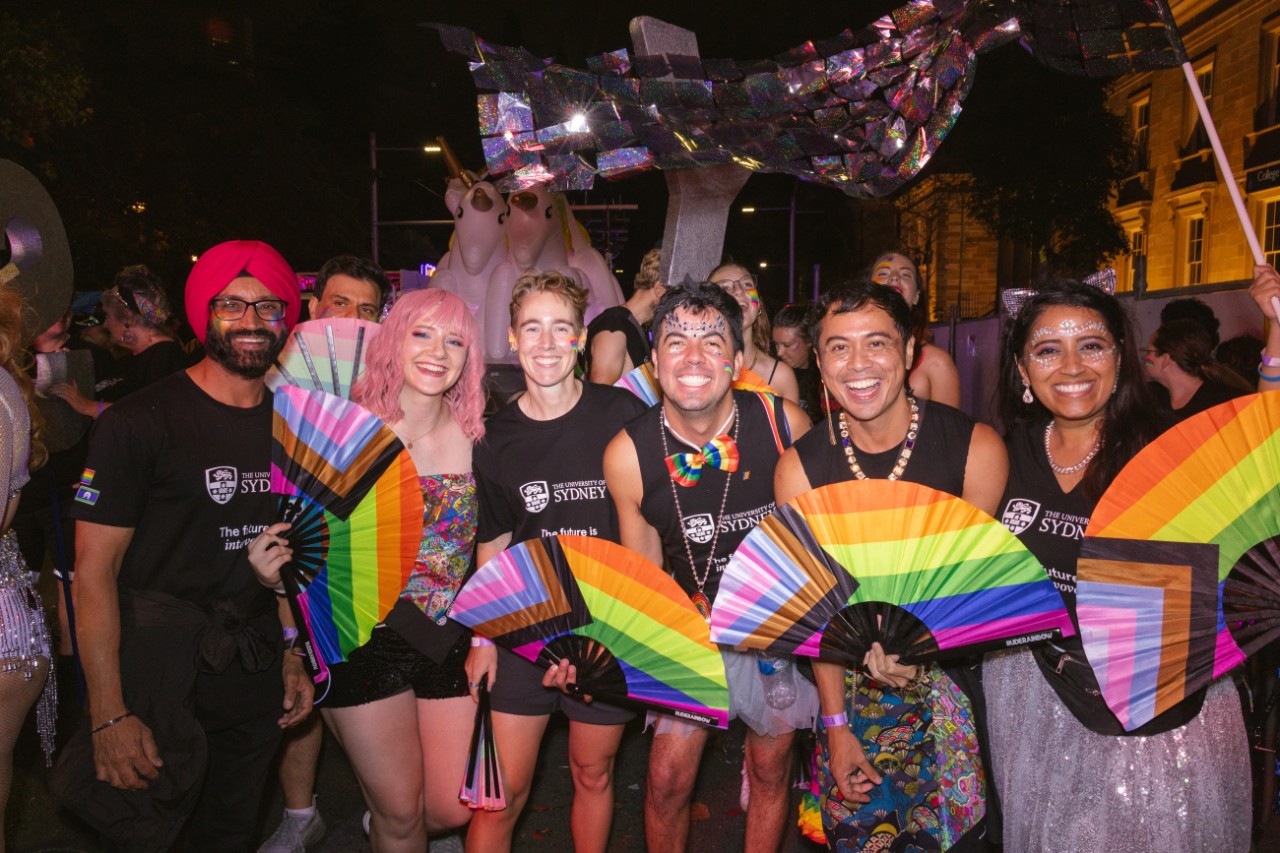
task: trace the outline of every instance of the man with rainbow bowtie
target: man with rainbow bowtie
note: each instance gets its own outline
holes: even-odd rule
[[[765,394],[730,388],[743,365],[742,310],[730,295],[712,283],[685,283],[667,290],[655,311],[653,363],[664,401],[628,423],[605,450],[605,480],[617,508],[621,544],[671,568],[676,580],[707,617],[728,559],[746,535],[773,510],[773,473],[779,455],[809,428],[809,420],[796,404]],[[796,702],[782,711],[768,707],[754,654],[724,650],[731,714],[747,723],[746,759],[751,791],[745,842],[747,850],[778,850],[786,823],[792,738],[796,728],[811,726],[818,706],[814,687],[802,681]],[[651,851],[683,851],[686,845],[692,792],[708,730],[668,715],[652,714],[655,736],[650,754],[645,805],[647,847]]]

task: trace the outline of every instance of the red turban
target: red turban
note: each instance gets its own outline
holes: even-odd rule
[[[300,289],[294,270],[276,250],[264,242],[245,240],[225,242],[211,248],[201,255],[188,276],[185,293],[187,317],[197,338],[204,343],[210,315],[209,303],[235,279],[247,275],[256,279],[287,304],[285,320],[286,327],[291,327],[298,321],[301,304]]]

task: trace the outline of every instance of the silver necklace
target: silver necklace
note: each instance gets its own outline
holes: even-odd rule
[[[709,578],[715,559],[715,551],[721,524],[727,504],[727,498],[733,474],[726,471],[726,480],[719,510],[715,518],[708,559],[700,578],[685,527],[685,519],[680,503],[679,495],[674,478],[668,477],[671,487],[682,541],[696,587],[696,592],[691,598],[692,604],[709,624],[711,609],[711,602],[704,592],[705,585]],[[664,407],[660,420],[660,433],[664,459],[670,456],[666,433],[668,429]],[[732,415],[733,431],[731,438],[737,444],[739,423],[737,406],[735,401]]]
[[[919,420],[919,407],[914,397],[907,395],[911,410],[911,418],[901,451],[894,466],[887,479],[896,480],[902,475],[911,457],[918,434]],[[839,415],[840,432],[844,450],[849,467],[855,478],[860,480],[869,479],[861,468],[856,458],[844,410]]]
[[[1057,464],[1054,459],[1050,447],[1051,436],[1055,427],[1055,422],[1051,419],[1045,430],[1044,437],[1044,447],[1047,459],[1051,468],[1056,474],[1065,476],[1075,474],[1085,469],[1100,451],[1104,443],[1100,434],[1092,448],[1080,461],[1073,465],[1064,467]]]

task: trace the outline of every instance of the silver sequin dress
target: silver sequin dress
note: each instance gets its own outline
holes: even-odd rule
[[[11,529],[0,535],[0,669],[7,673],[20,672],[28,679],[35,677],[40,667],[49,668],[50,641],[41,600],[34,587],[35,576],[28,569],[19,549],[15,533]],[[0,487],[4,495],[3,515],[29,478],[28,470],[30,425],[28,412],[20,390],[11,375],[0,368]],[[37,725],[47,762],[53,750],[56,697],[55,680],[49,672],[37,708]]]

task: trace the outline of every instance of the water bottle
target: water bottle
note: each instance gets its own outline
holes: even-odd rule
[[[794,669],[790,657],[779,657],[763,651],[757,651],[757,665],[764,688],[766,701],[769,706],[777,710],[786,709],[794,703],[797,697]]]

